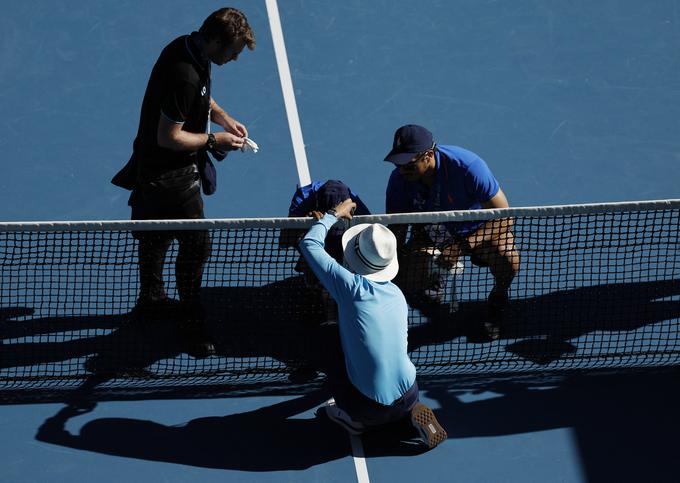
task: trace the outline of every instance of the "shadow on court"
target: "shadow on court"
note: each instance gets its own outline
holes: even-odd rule
[[[283,363],[284,373],[305,364],[319,370],[323,364],[313,355],[331,352],[316,336],[321,310],[303,296],[297,278],[258,288],[207,288],[204,294],[210,328],[219,354],[203,361],[187,356],[181,339],[168,320],[134,324],[128,315],[39,319],[24,321],[12,319],[30,315],[30,310],[17,308],[3,311],[2,368],[68,363],[74,366],[58,369],[75,371],[84,383],[69,396],[71,402],[39,428],[38,440],[67,447],[126,457],[204,467],[264,471],[304,469],[351,454],[344,431],[324,419],[293,417],[321,404],[329,395],[317,390],[297,398],[246,413],[196,419],[178,427],[125,418],[105,418],[87,422],[77,434],[65,429],[69,420],[94,409],[96,387],[117,378],[122,383],[164,385],[157,373],[174,371],[187,382],[200,375],[229,380],[229,361],[274,359]],[[658,376],[644,378],[627,375],[587,379],[566,378],[548,386],[508,382],[492,382],[482,388],[499,396],[462,404],[454,376],[449,383],[421,382],[421,389],[442,406],[435,412],[451,438],[490,437],[560,428],[574,428],[589,481],[633,481],[650,474],[653,481],[664,481],[671,470],[673,439],[680,428],[676,416],[678,404],[677,373],[673,382]],[[540,345],[521,345],[536,339],[576,345],[575,338],[592,332],[627,331],[680,317],[680,282],[674,281],[604,285],[557,292],[510,303],[504,337],[513,340],[499,357],[545,361],[565,355],[565,351],[550,352]],[[484,303],[464,303],[451,320],[436,319],[410,329],[411,348],[459,340],[447,349],[456,354],[469,343],[461,339],[479,323]],[[395,427],[363,437],[367,457],[419,454],[423,449],[404,442],[404,427]],[[57,334],[89,334],[84,340],[48,339],[44,342],[6,342],[38,335],[53,337]]]
[[[208,332],[216,347],[216,356],[201,360],[190,356],[191,348],[180,329],[182,321],[171,312],[151,318],[136,316],[130,313],[115,315],[31,318],[24,320],[12,320],[21,317],[31,317],[32,309],[19,307],[0,310],[0,332],[3,342],[0,358],[0,369],[31,367],[36,378],[35,385],[50,385],[49,377],[77,380],[97,375],[100,380],[121,377],[175,377],[189,380],[193,376],[231,378],[248,376],[250,382],[292,372],[307,364],[319,354],[328,331],[320,330],[322,307],[315,302],[314,294],[303,291],[304,285],[298,277],[261,287],[205,288],[203,294]],[[18,371],[18,376],[28,375],[26,371]],[[13,373],[1,374],[10,379]]]
[[[523,361],[544,365],[569,356],[569,367],[578,366],[580,362],[591,367],[598,367],[598,358],[608,357],[616,353],[631,355],[665,351],[677,360],[680,347],[677,328],[680,315],[680,280],[598,285],[554,292],[540,296],[511,300],[505,312],[501,332],[501,339],[510,341],[500,353],[487,357],[521,366]],[[487,318],[486,302],[462,302],[455,314],[442,316],[432,315],[431,323],[411,327],[409,331],[409,347],[411,351],[428,346],[465,337],[467,342],[459,342],[451,355],[453,363],[465,364],[466,344],[485,342],[480,323]],[[664,328],[646,334],[644,342],[624,335],[592,337],[585,341],[574,341],[579,337],[597,332],[630,332],[658,322],[668,322]]]
[[[585,476],[585,482],[635,482],[644,481],[665,482],[678,481],[677,464],[677,440],[680,433],[680,417],[677,410],[680,405],[680,372],[676,369],[653,373],[648,372],[589,376],[569,376],[556,383],[498,382],[479,387],[478,392],[493,393],[491,397],[464,403],[457,397],[466,391],[456,387],[455,378],[451,382],[421,383],[422,392],[439,403],[442,408],[435,411],[439,420],[447,430],[450,439],[492,437],[565,428],[573,429]]]
[[[180,380],[185,384],[213,379],[214,383],[263,382],[291,378],[303,383],[313,380],[327,367],[329,356],[337,346],[337,326],[321,326],[324,310],[319,297],[305,288],[300,276],[260,287],[205,288],[203,294],[209,334],[215,344],[217,355],[203,359],[194,358],[173,314],[152,320],[141,320],[128,314],[99,316],[60,317],[12,320],[30,316],[31,309],[11,308],[0,310],[0,325],[3,342],[0,357],[0,377],[4,385],[15,386],[13,378],[27,377],[29,387],[49,387],[63,380],[79,383],[91,377],[105,382],[117,379],[122,387],[131,382],[137,385],[169,385]],[[458,312],[445,320],[436,318],[411,326],[409,334],[410,349],[415,362],[422,370],[432,363],[426,351],[428,345],[443,344],[438,355],[449,373],[479,358],[480,347],[485,357],[521,368],[566,359],[569,367],[595,367],[611,355],[664,352],[666,358],[678,358],[677,322],[680,317],[680,280],[591,286],[511,301],[501,335],[510,342],[505,347],[480,343],[475,338],[485,314],[484,302],[462,303]],[[663,321],[671,321],[645,332],[644,342],[627,339],[626,333]]]
[[[76,435],[65,429],[69,420],[93,410],[97,405],[83,400],[68,405],[43,423],[35,437],[40,441],[66,447],[117,456],[210,468],[263,472],[267,471],[300,470],[352,455],[347,435],[342,428],[323,418],[298,419],[293,417],[320,405],[330,396],[326,392],[318,391],[300,397],[248,412],[219,417],[198,418],[180,426],[166,426],[152,421],[121,418],[104,418],[87,422]],[[422,446],[395,441],[380,447],[377,456],[418,454],[424,450]]]
[[[421,391],[442,406],[434,411],[452,439],[496,437],[565,428],[573,429],[587,482],[677,481],[675,450],[680,421],[677,412],[680,396],[677,386],[680,376],[677,371],[658,373],[570,376],[547,382],[505,380],[475,385],[475,391],[489,393],[494,396],[470,402],[462,402],[460,396],[470,391],[455,378],[421,382]],[[348,440],[342,429],[321,418],[295,419],[296,415],[320,405],[328,395],[320,391],[249,412],[219,417],[198,418],[180,426],[166,426],[152,421],[123,418],[102,418],[88,422],[76,433],[65,429],[70,420],[93,410],[97,404],[81,400],[66,406],[39,428],[36,439],[51,444],[110,455],[210,468],[256,471],[300,470],[351,455]],[[370,458],[389,456],[414,456],[422,453],[424,448],[400,439],[408,436],[403,426],[362,436],[366,456]]]

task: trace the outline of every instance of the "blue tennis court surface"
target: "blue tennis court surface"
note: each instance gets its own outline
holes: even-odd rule
[[[384,192],[391,167],[383,162],[396,127],[410,122],[429,126],[438,141],[467,147],[486,159],[513,206],[677,198],[680,173],[680,2],[671,0],[586,2],[530,1],[327,1],[279,0],[278,5],[311,178],[345,180],[376,214],[384,211]],[[195,29],[219,4],[208,1],[99,2],[46,0],[9,4],[0,18],[0,148],[4,162],[0,187],[1,221],[128,219],[127,193],[108,182],[129,157],[148,74],[162,47],[175,37]],[[199,397],[190,393],[127,399],[107,398],[79,411],[60,402],[4,404],[0,409],[2,481],[360,481],[350,440],[339,429],[318,423],[313,414],[324,395],[316,391],[278,392],[250,397]],[[678,371],[655,374],[615,373],[586,377],[565,374],[540,380],[431,380],[421,384],[422,396],[449,432],[449,440],[426,454],[366,437],[363,442],[369,481],[512,481],[523,482],[678,481],[676,449],[680,433]],[[284,217],[298,177],[265,0],[230,2],[246,14],[257,36],[257,49],[213,72],[213,97],[245,125],[262,150],[257,154],[234,153],[218,166],[219,188],[215,195],[205,198],[208,218]]]

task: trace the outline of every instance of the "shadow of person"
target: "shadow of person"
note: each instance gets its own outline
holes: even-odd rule
[[[568,354],[573,354],[581,348],[583,358],[595,358],[603,354],[624,353],[629,354],[677,351],[678,345],[677,333],[680,314],[680,280],[659,281],[599,285],[555,292],[530,299],[516,308],[507,331],[507,338],[531,338],[508,345],[507,350],[540,364],[548,364]],[[665,321],[666,329],[661,329],[652,337],[646,336],[643,344],[640,339],[632,346],[625,336],[599,340],[594,337],[584,344],[572,340],[594,332],[628,332]],[[663,335],[664,331],[670,336],[667,340]]]
[[[0,368],[31,366],[61,362],[88,356],[99,351],[106,346],[110,333],[125,324],[129,319],[128,314],[118,315],[55,317],[43,317],[24,320],[12,320],[33,314],[33,309],[26,309],[19,312],[15,309],[7,309],[8,318],[3,321],[1,335],[3,341]],[[20,341],[8,341],[12,339],[20,339]]]
[[[680,280],[668,280],[626,283],[606,284],[581,287],[574,289],[558,291],[526,299],[512,309],[511,314],[517,322],[509,327],[508,338],[540,334],[561,336],[569,338],[576,337],[593,330],[633,330],[647,324],[678,318],[680,311]]]
[[[648,372],[634,374],[573,375],[556,378],[549,382],[519,381],[489,382],[476,392],[479,399],[462,402],[461,395],[474,393],[463,387],[456,387],[455,381],[423,382],[421,386],[423,393],[438,401],[441,408],[435,410],[437,418],[447,430],[449,437],[454,439],[504,436],[565,428],[573,432],[587,480],[592,482],[677,481],[676,440],[680,425],[677,408],[680,403],[680,391],[667,370],[656,374]],[[678,373],[676,368],[673,376],[677,382]]]
[[[187,342],[178,331],[175,315],[140,320],[130,314],[7,320],[8,315],[28,314],[28,309],[5,310],[2,328],[3,343],[0,366],[4,368],[32,366],[32,386],[48,386],[60,380],[81,381],[93,375],[109,380],[116,378],[137,378],[136,384],[143,385],[145,380],[162,385],[199,378],[227,383],[280,381],[301,371],[306,375],[300,382],[313,380],[326,370],[330,357],[337,357],[337,326],[321,326],[325,312],[318,299],[306,289],[302,277],[292,277],[260,287],[209,287],[203,293],[208,332],[214,341],[216,356],[201,360],[188,356]],[[576,362],[583,360],[596,365],[599,357],[609,357],[631,347],[617,345],[623,338],[603,335],[598,339],[577,339],[593,332],[616,332],[636,330],[646,325],[669,320],[676,328],[680,314],[680,281],[665,281],[591,286],[511,301],[503,336],[512,341],[493,354],[496,359],[521,366],[528,363],[548,364],[567,355]],[[484,302],[463,302],[453,318],[409,327],[409,347],[414,361],[421,372],[435,364],[444,372],[453,373],[459,365],[479,362],[480,348],[470,334],[484,312]],[[678,357],[677,335],[646,340],[642,350],[668,352],[667,357]],[[428,348],[434,344],[440,345],[434,362]],[[583,353],[573,354],[579,344],[583,344]],[[9,375],[14,379],[22,374]]]
[[[336,353],[335,348],[340,346],[336,334],[338,325],[324,325],[326,311],[317,292],[306,285],[303,276],[296,276],[259,287],[207,287],[202,290],[202,297],[217,354],[230,360],[255,361],[262,365],[262,369],[291,375],[303,369],[312,377],[316,371],[324,371],[328,353]],[[279,363],[267,362],[266,358],[270,358]]]
[[[293,417],[322,403],[327,396],[318,392],[247,412],[220,417],[199,418],[178,426],[168,426],[151,421],[122,418],[103,418],[87,422],[77,435],[67,431],[65,425],[71,419],[94,409],[86,405],[69,405],[50,418],[38,429],[36,440],[67,447],[118,456],[210,468],[252,471],[300,470],[350,455],[350,444],[340,428],[335,429],[315,418],[299,419]]]
[[[259,472],[269,471],[302,470],[351,455],[351,448],[347,433],[334,423],[323,417],[301,418],[294,417],[323,403],[330,396],[324,391],[317,391],[306,395],[247,412],[218,417],[198,418],[178,426],[167,426],[153,421],[124,418],[103,418],[90,421],[83,425],[77,435],[65,429],[70,420],[94,410],[96,404],[87,399],[75,399],[41,425],[36,435],[36,440],[65,447],[117,456],[209,468]],[[407,440],[414,435],[402,427],[392,425],[362,436],[371,448],[371,457],[421,454],[426,450],[426,446]]]
[[[136,372],[160,360],[174,357],[187,350],[177,326],[180,321],[171,314],[165,314],[161,317],[140,318],[130,313],[125,314],[63,317],[49,317],[17,321],[6,321],[2,333],[2,339],[24,339],[24,341],[4,343],[0,363],[0,367],[47,366],[46,370],[53,376],[77,380],[94,373],[102,374],[123,375],[128,371]]]
[[[32,366],[31,387],[47,387],[58,381],[73,381],[77,383],[93,377],[99,381],[136,378],[136,384],[143,384],[144,379],[154,379],[154,384],[173,383],[181,378],[183,385],[198,377],[207,382],[211,376],[222,383],[259,382],[276,379],[304,368],[310,379],[315,379],[323,368],[328,344],[339,344],[338,338],[325,335],[337,332],[337,327],[320,327],[324,309],[308,290],[299,276],[261,287],[233,287],[205,288],[204,298],[206,332],[216,346],[216,356],[200,360],[193,356],[191,344],[182,328],[181,312],[165,311],[153,314],[94,315],[90,316],[22,318],[31,315],[31,309],[18,307],[1,311],[3,348],[0,358],[0,368]],[[9,373],[13,384],[18,383],[23,373]]]
[[[505,347],[506,355],[497,355],[503,361],[527,361],[540,364],[548,364],[567,355],[571,358],[592,359],[637,351],[678,353],[677,327],[680,321],[680,280],[610,284],[598,285],[554,292],[524,299],[512,299],[507,307],[501,333],[503,340],[515,340]],[[451,342],[460,337],[466,336],[468,340],[455,342],[459,349],[465,349],[466,342],[479,342],[474,336],[485,313],[484,302],[461,302],[459,311],[447,319],[436,319],[432,322],[411,327],[409,331],[409,349],[413,351],[430,345]],[[668,338],[660,337],[661,332],[654,337],[647,337],[645,343],[632,348],[630,342],[617,337],[604,336],[591,339],[579,346],[578,338],[596,332],[613,332],[634,331],[646,326],[666,321]],[[452,348],[450,354],[452,363],[462,364],[472,362],[458,357],[466,351],[458,351]],[[575,355],[579,347],[583,350],[581,355]]]
[[[182,339],[182,333],[179,327],[180,321],[173,318],[157,318],[141,320],[135,317],[126,319],[115,331],[111,332],[99,346],[95,352],[88,357],[83,366],[88,375],[96,375],[99,379],[130,378],[149,378],[155,376],[161,376],[168,372],[180,369],[169,363],[166,367],[157,367],[152,370],[151,366],[160,361],[167,360],[172,360],[191,349]]]

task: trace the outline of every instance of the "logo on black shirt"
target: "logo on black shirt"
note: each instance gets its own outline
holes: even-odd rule
[[[203,86],[201,90],[201,96],[205,96],[205,95],[207,91],[207,90],[206,86]]]

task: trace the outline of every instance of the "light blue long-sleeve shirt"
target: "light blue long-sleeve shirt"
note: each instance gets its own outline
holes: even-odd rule
[[[408,308],[403,293],[393,282],[376,282],[349,271],[335,261],[324,249],[324,241],[328,231],[338,220],[335,216],[327,214],[314,224],[299,245],[303,255],[315,274],[337,303],[339,314],[339,331],[345,358],[345,364],[350,381],[364,395],[384,405],[389,405],[402,396],[415,382],[416,370],[407,353],[407,324]]]

